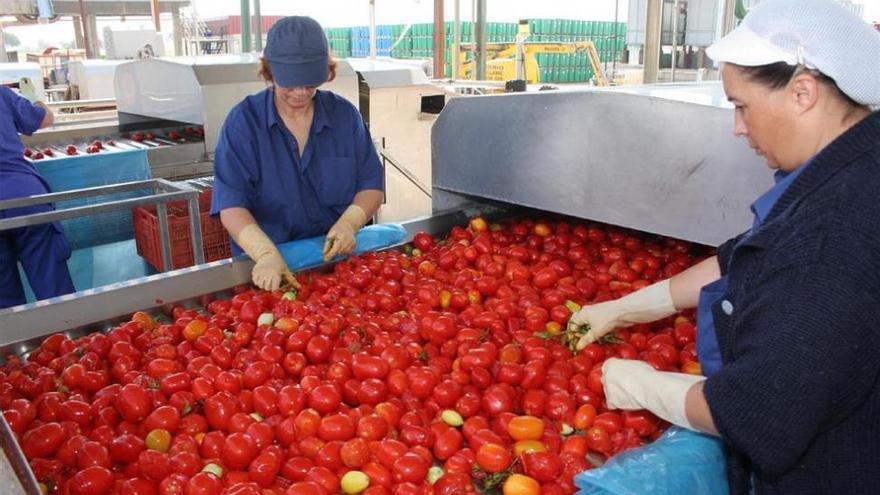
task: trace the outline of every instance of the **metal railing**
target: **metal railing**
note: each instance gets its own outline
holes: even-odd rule
[[[156,204],[157,212],[163,271],[172,270],[171,249],[169,235],[166,202],[178,200],[186,200],[188,204],[191,237],[195,264],[204,264],[204,259],[198,199],[200,191],[183,184],[176,184],[164,179],[152,179],[31,196],[0,201],[0,211],[68,200],[79,199],[109,194],[150,189],[151,195],[90,205],[80,206],[47,212],[0,219],[0,231],[36,225],[74,218]]]

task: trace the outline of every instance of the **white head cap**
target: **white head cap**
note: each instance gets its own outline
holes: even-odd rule
[[[871,26],[834,0],[766,0],[751,10],[740,26],[708,48],[706,53],[717,63],[730,63],[743,66],[761,66],[780,62],[815,69],[834,80],[841,91],[860,104],[874,106],[880,104],[880,34]]]

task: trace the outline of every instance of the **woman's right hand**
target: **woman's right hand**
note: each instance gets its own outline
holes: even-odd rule
[[[277,248],[273,253],[271,252],[264,255],[257,260],[252,271],[252,280],[255,285],[263,290],[272,291],[279,289],[282,282],[284,282],[295,289],[301,289],[300,285],[290,270]]]
[[[670,290],[670,280],[666,279],[615,300],[584,307],[571,317],[569,323],[569,327],[586,325],[590,325],[589,331],[579,339],[575,348],[579,350],[596,341],[618,327],[626,327],[638,323],[647,323],[662,319],[675,313],[676,311]]]
[[[576,345],[576,350],[581,350],[591,343],[595,342],[612,331],[618,326],[617,319],[621,311],[620,299],[612,301],[608,301],[588,306],[584,306],[570,317],[569,323],[569,327],[576,327],[589,326],[589,329],[585,335],[580,338]]]
[[[290,271],[287,264],[272,240],[263,232],[255,222],[246,224],[233,236],[236,242],[250,257],[255,263],[252,273],[253,284],[264,290],[274,291],[280,288],[282,280],[286,282],[294,288],[299,289],[300,285]]]

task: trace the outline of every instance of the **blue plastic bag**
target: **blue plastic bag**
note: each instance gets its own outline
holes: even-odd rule
[[[575,476],[574,481],[579,490],[576,495],[677,495],[681,494],[696,495],[727,495],[729,491],[726,474],[726,463],[721,441],[713,437],[673,426],[654,442],[641,448],[623,452],[612,458],[601,467],[583,472]]]
[[[323,248],[325,240],[325,235],[278,244],[278,248],[291,270],[296,271],[311,266],[323,263]],[[379,224],[365,227],[359,230],[355,236],[357,246],[355,250],[357,254],[384,248],[402,242],[406,237],[406,231],[400,224]]]

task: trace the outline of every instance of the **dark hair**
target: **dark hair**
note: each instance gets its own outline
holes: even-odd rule
[[[762,84],[773,91],[785,87],[798,71],[800,66],[790,65],[784,62],[778,62],[776,63],[759,66],[737,66],[741,73],[753,81]],[[849,105],[855,107],[863,107],[863,106],[841,91],[835,80],[817,70],[809,69],[805,69],[820,81],[831,86],[842,99]]]
[[[258,65],[257,72],[260,78],[261,78],[267,83],[273,83],[274,81],[268,60],[264,57],[261,57]],[[331,82],[335,79],[338,65],[337,59],[331,54],[329,57],[329,72],[327,82]]]

